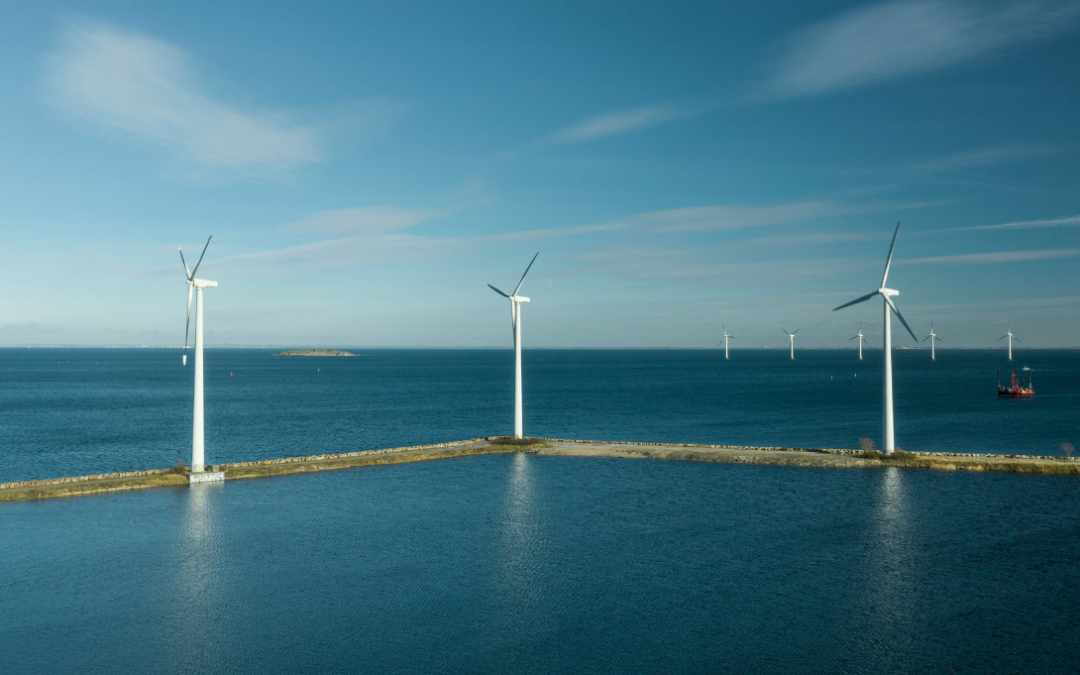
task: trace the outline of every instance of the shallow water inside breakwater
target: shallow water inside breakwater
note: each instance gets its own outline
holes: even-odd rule
[[[758,672],[771,673],[1079,672],[1076,560],[1080,560],[1080,495],[1074,478],[887,469],[837,470],[514,454],[476,457],[32,503],[4,504],[0,511],[0,631],[5,673],[237,673],[241,672],[552,673]]]
[[[860,436],[881,440],[881,351],[868,349],[861,363],[853,350],[797,350],[794,362],[785,350],[733,350],[727,362],[721,350],[524,350],[525,433],[549,437],[679,443],[856,448]],[[513,419],[513,354],[511,350],[359,350],[360,356],[340,358],[274,357],[269,349],[209,349],[206,355],[206,458],[209,464],[404,446],[510,433]],[[190,459],[192,367],[181,367],[178,349],[0,349],[0,482],[165,467]],[[1061,442],[1080,443],[1080,350],[1018,350],[1012,367],[1034,367],[1035,399],[999,400],[996,395],[997,370],[1010,368],[1004,350],[939,350],[937,362],[925,351],[894,351],[897,445],[908,450],[1036,454],[1056,454]]]

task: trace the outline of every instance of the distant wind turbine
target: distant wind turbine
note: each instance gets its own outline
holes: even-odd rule
[[[191,472],[204,472],[204,419],[203,334],[203,289],[207,287],[218,287],[218,282],[199,279],[196,276],[211,239],[212,234],[208,239],[203,251],[194,269],[189,271],[181,249],[180,253],[185,270],[188,288],[187,301],[187,322],[185,332],[185,352],[181,363],[186,366],[186,354],[191,317],[192,291],[196,292],[196,311],[194,367],[194,387]]]
[[[884,273],[879,289],[857,299],[836,308],[833,311],[866,301],[878,295],[882,296],[884,301],[884,374],[883,413],[884,451],[889,455],[895,450],[894,435],[893,404],[892,370],[891,347],[891,320],[890,310],[895,313],[914,340],[918,340],[892,301],[890,296],[899,296],[899,291],[891,289],[885,287],[890,266],[896,239],[900,223],[898,222],[890,248]]]
[[[521,438],[523,434],[522,376],[521,367],[521,303],[531,302],[529,298],[517,295],[527,274],[539,253],[537,253],[527,267],[517,286],[512,294],[508,294],[488,283],[490,288],[511,301],[512,323],[512,329],[515,352],[515,393],[514,416],[514,438]]]
[[[923,342],[930,340],[931,348],[931,352],[932,360],[936,360],[935,349],[935,342],[940,341],[940,338],[937,337],[933,330],[933,322],[931,322],[931,328],[930,333],[927,337],[923,339]]]
[[[728,358],[728,342],[729,338],[731,339],[735,339],[735,336],[726,333],[726,327],[723,327],[724,333],[723,333],[725,352],[725,360],[729,359]]]
[[[1014,336],[1011,332],[1011,319],[1008,325],[1008,330],[1006,334],[997,340],[998,341],[1003,339],[1008,338],[1008,360],[1013,361],[1012,352],[1012,341],[1015,339],[1018,343],[1020,340]]]
[[[781,329],[790,337],[790,354],[791,360],[794,360],[794,353],[793,348],[794,334],[800,331],[801,327],[797,329],[793,333],[789,333],[786,329]]]
[[[858,339],[859,351],[859,360],[863,360],[863,352],[862,348],[864,343],[866,342],[862,332],[862,321],[860,323],[859,331],[857,335],[848,339]]]

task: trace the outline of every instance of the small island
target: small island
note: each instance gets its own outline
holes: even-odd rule
[[[356,355],[346,351],[324,349],[302,349],[298,350],[290,350],[281,352],[276,354],[271,354],[274,356],[326,356],[331,357],[354,356]]]

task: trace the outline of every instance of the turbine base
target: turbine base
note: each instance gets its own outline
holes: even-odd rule
[[[193,485],[199,483],[220,482],[224,482],[225,478],[225,474],[224,471],[201,471],[188,474],[189,485]]]

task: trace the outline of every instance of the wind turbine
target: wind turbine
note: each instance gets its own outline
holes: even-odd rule
[[[204,472],[204,442],[203,347],[203,289],[207,287],[218,287],[218,282],[199,279],[196,276],[211,239],[211,234],[193,271],[189,270],[181,248],[180,253],[185,270],[188,288],[187,301],[187,323],[185,331],[185,351],[182,361],[186,367],[186,355],[191,316],[192,294],[194,289],[196,296],[196,309],[194,357],[194,385],[191,472]]]
[[[529,298],[517,295],[525,277],[538,255],[538,252],[529,264],[517,286],[512,294],[508,294],[488,283],[493,290],[511,301],[512,323],[512,329],[515,352],[515,393],[514,416],[514,438],[522,438],[522,385],[521,362],[521,303],[531,302]]]
[[[1011,332],[1011,319],[1008,325],[1008,330],[1006,334],[1000,338],[998,338],[998,342],[1003,339],[1008,338],[1008,360],[1012,361],[1012,341],[1015,339],[1018,343],[1020,340],[1014,336]]]
[[[899,295],[899,291],[890,289],[885,286],[890,267],[896,239],[900,223],[898,222],[891,244],[883,277],[879,289],[834,309],[834,311],[869,300],[877,295],[881,295],[884,301],[884,374],[883,411],[884,451],[889,455],[895,450],[894,433],[892,371],[891,346],[891,323],[890,308],[894,312],[916,342],[918,340],[890,298]]]
[[[860,323],[859,331],[857,335],[848,339],[858,339],[859,351],[859,360],[863,360],[863,352],[862,348],[864,343],[866,342],[862,332],[862,321]]]
[[[785,329],[781,329],[790,337],[790,350],[791,360],[794,360],[793,342],[794,338],[794,334],[801,330],[801,326],[794,333],[790,333]]]
[[[932,360],[936,360],[934,344],[941,339],[936,336],[933,330],[933,322],[931,322],[931,327],[930,334],[922,341],[930,340],[931,346],[931,350]]]
[[[729,359],[728,354],[728,342],[729,338],[731,339],[735,339],[735,336],[726,333],[726,327],[723,328],[724,331],[723,336],[724,340],[725,354],[725,360]]]

